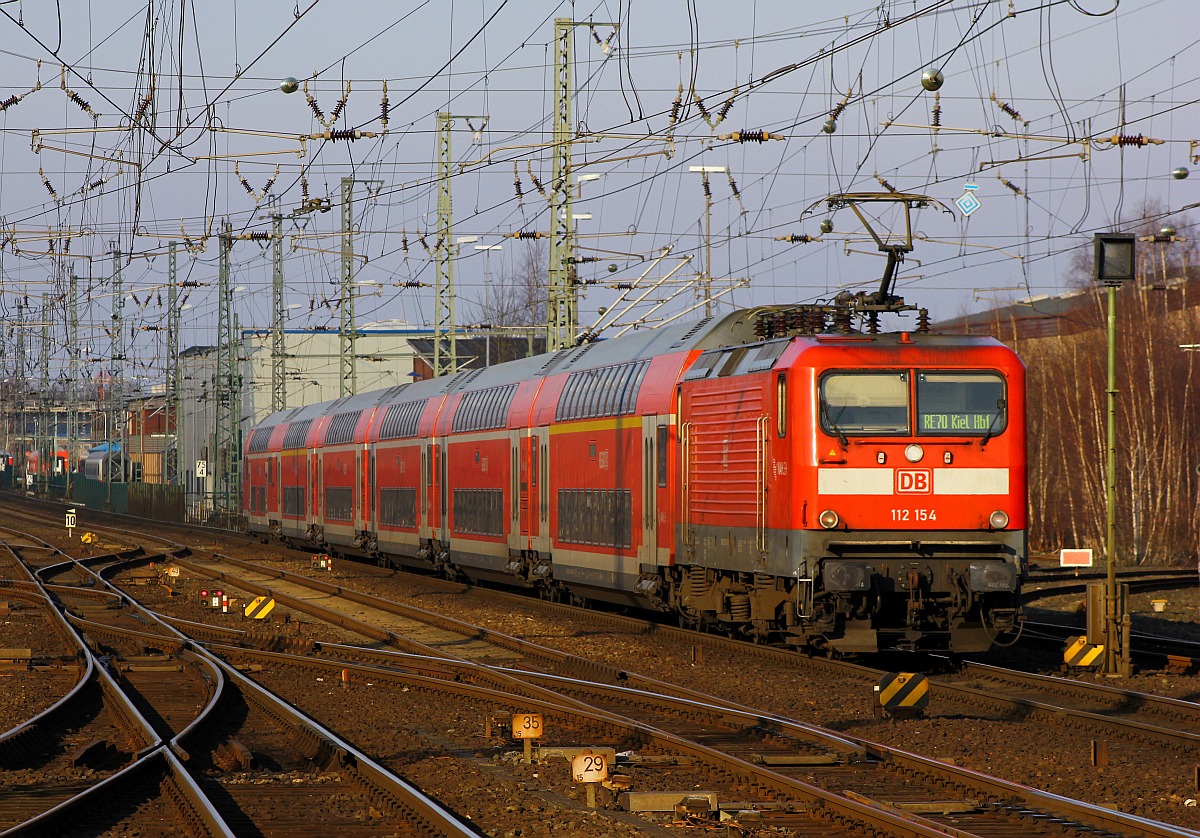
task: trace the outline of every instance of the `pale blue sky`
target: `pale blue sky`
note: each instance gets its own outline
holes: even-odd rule
[[[396,288],[395,281],[433,282],[433,265],[418,239],[436,228],[436,112],[461,114],[453,140],[455,235],[473,236],[456,265],[460,320],[470,322],[484,293],[486,244],[493,274],[519,249],[505,234],[549,228],[547,205],[533,181],[549,186],[554,18],[594,21],[575,30],[574,115],[579,129],[600,136],[574,147],[576,174],[602,175],[579,191],[580,242],[601,260],[582,269],[584,278],[629,280],[646,270],[645,258],[672,247],[658,274],[694,257],[676,276],[694,275],[702,267],[704,198],[695,165],[726,166],[738,186],[736,196],[725,174],[712,174],[712,274],[750,279],[728,299],[739,305],[809,301],[876,286],[883,262],[851,210],[840,210],[822,243],[786,244],[776,236],[818,233],[830,193],[896,189],[930,195],[948,207],[974,182],[982,206],[970,218],[926,208],[913,217],[919,241],[901,276],[900,293],[941,319],[1029,295],[1058,293],[1071,250],[1149,201],[1172,210],[1200,201],[1200,173],[1189,141],[1200,138],[1197,13],[1189,0],[1036,2],[714,2],[555,4],[544,2],[226,2],[84,3],[0,2],[0,101],[23,96],[0,113],[0,226],[15,233],[0,252],[0,307],[11,319],[17,297],[59,288],[67,264],[93,279],[87,327],[102,354],[112,245],[140,255],[125,269],[126,314],[136,329],[133,355],[152,378],[161,367],[160,324],[165,242],[184,235],[196,242],[228,217],[238,230],[266,229],[265,205],[255,203],[270,178],[288,213],[300,204],[302,176],[312,197],[332,197],[335,211],[289,220],[286,272],[294,329],[336,325],[337,191],[344,175],[382,182],[378,196],[355,203],[361,280],[382,283],[357,301],[359,323],[398,317],[420,325],[432,317],[432,288]],[[270,259],[259,243],[244,242],[233,255],[241,326],[269,326]],[[308,80],[317,105],[334,130],[358,128],[381,135],[351,143],[307,140],[302,158],[297,135],[324,131],[301,91],[286,96],[277,86],[286,75]],[[215,342],[215,299],[209,286],[192,291],[185,345]],[[216,285],[216,243],[179,262],[187,278]],[[1163,144],[1121,149],[1106,141],[1120,128],[1122,83],[1126,134],[1160,138]],[[587,324],[618,292],[593,285],[580,304]],[[761,128],[785,138],[761,144],[729,143],[720,134]],[[939,100],[920,86],[921,71],[936,65],[946,75]],[[60,237],[49,254],[48,230],[74,232],[67,260]],[[389,131],[379,124],[383,80],[388,84]],[[129,129],[148,92],[152,70],[155,90],[135,130]],[[673,133],[669,115],[681,83],[685,92]],[[349,81],[350,94],[337,122],[328,119]],[[821,126],[844,98],[834,134]],[[942,131],[929,128],[934,101],[940,104]],[[689,289],[663,311],[695,304]],[[1178,165],[1194,170],[1187,181],[1170,178]],[[514,161],[524,197],[514,193]],[[735,89],[726,117],[715,119]],[[95,120],[68,93],[89,104]]]

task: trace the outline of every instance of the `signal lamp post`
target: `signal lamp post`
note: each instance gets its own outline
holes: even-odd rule
[[[1106,287],[1108,298],[1107,329],[1107,391],[1106,522],[1106,551],[1107,573],[1105,596],[1106,631],[1104,661],[1105,674],[1129,674],[1129,664],[1118,645],[1118,593],[1115,575],[1116,536],[1115,532],[1116,496],[1115,478],[1116,464],[1116,313],[1116,288],[1135,279],[1135,237],[1131,234],[1110,233],[1094,235],[1094,280]]]

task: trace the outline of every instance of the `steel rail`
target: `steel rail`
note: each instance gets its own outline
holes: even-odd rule
[[[738,648],[744,652],[751,650],[760,655],[779,655],[781,660],[789,661],[794,664],[798,661],[803,660],[799,655],[781,650],[774,650],[743,643],[733,643]],[[610,615],[609,619],[615,622],[619,621],[626,624],[633,623],[649,626],[646,630],[657,631],[661,632],[669,629],[658,624],[644,621],[631,621],[626,618],[615,618]],[[813,661],[812,663],[822,665],[839,664],[843,667],[847,667],[849,671],[860,670],[862,675],[879,674],[865,668],[839,662],[819,661]],[[687,634],[695,642],[711,643],[716,642],[728,642],[721,638],[704,635]],[[264,573],[269,575],[273,572],[256,565],[253,569],[255,573]],[[337,589],[337,594],[346,591],[342,586],[330,586],[331,589]],[[1062,716],[1061,708],[1055,708],[1054,717]],[[953,692],[954,688],[947,686],[943,686],[947,691]],[[462,586],[455,585],[454,589],[463,590]],[[522,598],[522,602],[531,603],[527,598]],[[1179,828],[1174,828],[1175,834],[1179,834]],[[335,590],[327,590],[326,593],[335,593]],[[292,576],[299,577],[298,573]],[[493,590],[490,594],[496,594]],[[372,607],[376,607],[373,602]],[[544,606],[549,604],[541,604]],[[1081,804],[1087,806],[1089,804]],[[1155,822],[1147,822],[1152,824]]]
[[[171,795],[173,802],[181,807],[181,816],[188,822],[190,835],[208,835],[217,838],[236,838],[236,834],[231,830],[193,778],[170,750],[158,746],[143,758],[139,759],[90,788],[37,816],[0,834],[6,838],[63,834],[77,829],[93,820],[97,810],[111,807],[114,801],[126,798],[147,787],[160,786],[166,779],[175,793]]]
[[[867,829],[886,827],[890,836],[946,836],[947,830],[904,813],[885,811],[786,776],[643,723],[585,705],[548,690],[512,690],[521,682],[507,680],[498,688],[431,675],[359,665],[359,671],[401,682],[413,690],[421,690],[435,695],[447,693],[489,706],[510,707],[516,712],[542,712],[581,730],[604,731],[615,741],[689,757],[718,773],[735,772],[743,784],[756,785],[811,807],[815,815],[827,814],[833,821]],[[234,658],[269,660],[307,669],[318,667],[334,672],[348,667],[342,662],[225,646],[220,650]],[[482,671],[490,668],[479,664]]]
[[[231,683],[279,722],[294,728],[319,752],[323,752],[336,760],[344,770],[356,776],[363,787],[375,795],[387,798],[394,807],[404,812],[406,818],[419,834],[442,836],[472,836],[476,834],[415,787],[384,769],[366,755],[243,676],[223,661],[201,649],[195,649],[197,655],[220,673],[220,682],[223,687]],[[180,756],[187,756],[187,742],[198,738],[203,727],[215,714],[229,690],[223,688],[209,703],[203,718],[197,718],[167,744],[158,738],[151,752],[170,751],[169,758],[177,764]],[[90,563],[106,563],[105,572],[133,562],[149,560],[139,547],[113,556],[95,557]],[[117,588],[102,575],[88,568],[87,572],[121,602],[151,617],[152,613],[137,603],[135,599]],[[168,624],[156,621],[179,645],[193,648],[187,638]],[[129,632],[119,628],[95,624],[98,630],[145,636],[158,641],[159,635],[146,632]],[[74,561],[41,568],[38,572],[59,572],[80,564]],[[103,676],[108,677],[102,668],[97,668]]]
[[[575,714],[628,726],[629,731],[650,731],[669,740],[679,736],[566,694],[562,690],[621,698],[687,714],[698,720],[719,717],[730,728],[756,729],[779,736],[812,741],[812,727],[781,717],[732,707],[717,697],[701,702],[650,693],[639,687],[624,687],[452,659],[434,659],[375,650],[376,655],[393,661],[391,665],[365,664],[352,658],[318,658],[214,644],[214,651],[237,660],[310,669],[319,667],[332,674],[345,670],[365,678],[388,679],[416,687],[468,697],[485,698],[494,704],[521,708],[522,712],[538,709],[546,713]],[[976,794],[982,792],[992,799],[980,809],[1013,817],[1028,825],[1057,818],[1067,829],[1105,829],[1121,835],[1167,837],[1200,834],[1195,832],[1034,789],[866,740],[838,735],[836,739],[851,746],[840,757],[852,761],[859,754],[869,762],[883,762],[916,777]],[[794,780],[769,767],[741,760],[718,749],[710,749],[730,761],[730,765],[744,771],[746,765],[787,780]],[[542,688],[533,691],[494,681],[497,673],[515,680],[519,686]],[[356,648],[322,643],[322,650],[354,652]],[[960,834],[932,821],[921,819],[944,834]],[[870,804],[865,798],[857,801],[869,806],[887,808],[887,803]],[[703,744],[689,743],[696,748],[707,749]],[[662,748],[662,739],[652,742]],[[817,785],[811,788],[828,794]]]
[[[476,832],[463,824],[436,802],[402,778],[388,771],[367,755],[240,673],[218,657],[191,643],[190,639],[113,584],[104,574],[118,571],[121,566],[150,560],[141,552],[109,564],[100,572],[90,571],[113,592],[150,617],[173,637],[220,670],[225,684],[233,683],[245,699],[254,703],[283,725],[294,729],[311,744],[315,752],[335,761],[345,771],[357,776],[361,784],[375,794],[387,797],[394,806],[404,812],[406,819],[423,835],[475,837]],[[198,740],[203,732],[198,720],[170,740],[170,749],[182,756],[188,755],[188,743]]]
[[[1152,830],[1144,833],[1136,831],[1130,834],[1176,835],[1174,826],[1163,830],[1156,822],[1135,818],[1131,820],[1121,813],[1078,801],[1069,806],[1064,805],[1065,798],[988,777],[992,787],[1007,795],[1019,792],[1034,807],[1054,807],[1051,811],[1060,817],[1081,818],[1093,825],[1104,824],[1106,828]],[[354,591],[349,601],[389,611],[396,609],[408,616],[422,614],[439,625],[450,624],[463,629],[475,629],[473,636],[483,636],[491,642],[503,641],[503,647],[525,652],[536,644],[484,630],[415,608]],[[218,556],[220,560],[259,575],[273,576],[335,596],[345,596],[343,586],[312,580],[302,575],[280,570],[263,568],[255,563]],[[955,773],[939,762],[885,746],[871,744],[881,758],[905,769],[935,776]],[[961,768],[956,781],[978,789],[978,778],[987,776]],[[332,622],[337,621],[328,608],[309,604],[310,613]],[[242,587],[250,584],[230,573],[223,573],[222,578],[234,586]],[[1134,727],[1149,736],[1159,735],[1151,726],[1139,725]],[[712,697],[707,707],[712,708],[728,704]],[[616,677],[629,679],[631,673],[616,671]],[[968,690],[967,695],[986,696],[982,691]],[[559,659],[575,657],[559,652],[553,652]],[[438,650],[426,647],[429,654],[445,654]],[[628,691],[636,695],[646,687]],[[204,564],[196,564],[196,570],[204,570]],[[271,593],[265,587],[255,593]],[[1085,718],[1096,719],[1096,714],[1087,714]],[[1018,705],[1036,707],[1035,702]],[[613,668],[605,667],[611,676]],[[606,690],[621,689],[605,686]],[[376,654],[385,654],[377,650],[372,650]],[[326,649],[330,644],[320,644]]]

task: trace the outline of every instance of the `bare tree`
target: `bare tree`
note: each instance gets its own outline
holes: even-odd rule
[[[514,258],[510,261],[501,257],[492,267],[491,287],[484,300],[474,302],[472,310],[478,313],[480,321],[497,327],[526,326],[540,326],[546,323],[548,286],[547,267],[547,248],[541,239],[517,241]]]
[[[1195,282],[1161,282],[1164,258],[1170,281],[1173,263],[1182,269],[1184,254],[1168,257],[1155,251],[1156,246],[1179,247],[1179,243],[1140,243],[1136,280],[1117,291],[1117,555],[1117,564],[1194,562],[1200,555],[1200,533],[1194,525],[1200,515],[1200,369],[1200,353],[1182,351],[1181,345],[1194,343],[1200,324]],[[1106,373],[1105,294],[1092,286],[1086,312],[1080,313],[1093,327],[1073,335],[1015,341],[1015,346],[1028,368],[1029,473],[1031,546],[1038,552],[1053,552],[1063,546],[1092,546],[1103,554],[1106,538]]]

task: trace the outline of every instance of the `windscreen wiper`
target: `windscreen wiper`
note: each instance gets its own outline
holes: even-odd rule
[[[843,450],[848,450],[848,441],[844,432],[837,423],[829,414],[827,402],[822,398],[819,398],[821,414],[828,426],[833,429]]]
[[[991,419],[987,430],[981,441],[981,448],[986,446],[987,443],[993,435],[996,424],[1006,409],[1006,400],[1002,398],[997,400],[997,408]]]

